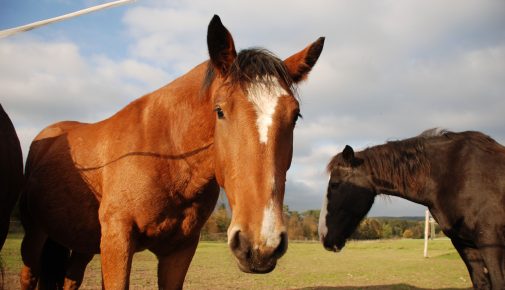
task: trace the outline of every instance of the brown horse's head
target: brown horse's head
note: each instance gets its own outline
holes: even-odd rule
[[[294,85],[305,78],[317,60],[323,48],[324,38],[318,40],[303,50],[283,61],[279,59],[266,50],[258,49],[243,50],[237,54],[232,36],[223,25],[218,16],[214,16],[209,25],[207,39],[210,58],[206,81],[208,90],[214,106],[216,120],[214,137],[216,177],[220,186],[225,189],[232,211],[232,220],[228,232],[228,243],[238,262],[240,269],[245,272],[266,273],[274,269],[277,261],[287,250],[287,235],[283,220],[283,203],[286,175],[292,159],[293,131],[300,112],[298,100],[294,97]]]

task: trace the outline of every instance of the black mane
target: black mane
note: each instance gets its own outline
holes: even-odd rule
[[[231,66],[226,76],[228,84],[232,86],[239,85],[244,89],[253,84],[261,83],[267,86],[272,84],[271,79],[278,79],[280,83],[292,92],[296,91],[295,85],[286,68],[282,60],[281,60],[268,50],[260,48],[254,48],[252,49],[245,49],[239,52],[235,60]],[[208,62],[207,71],[202,86],[202,91],[207,91],[216,77],[216,72],[211,62]]]
[[[398,141],[391,141],[384,144],[368,148],[359,153],[358,157],[363,159],[367,170],[372,173],[376,181],[384,180],[388,180],[395,184],[400,191],[404,191],[408,188],[419,188],[429,174],[429,164],[426,157],[425,150],[426,139],[434,137],[421,136]]]
[[[427,159],[425,148],[426,144],[443,138],[449,140],[464,140],[483,150],[493,152],[505,150],[493,139],[482,133],[474,131],[468,131],[455,133],[444,129],[433,128],[423,132],[418,136],[402,140],[393,141],[367,148],[357,153],[357,157],[362,160],[368,171],[378,180],[389,180],[396,184],[399,190],[404,190],[408,188],[418,188],[429,174],[430,170],[430,165]],[[340,153],[332,158],[327,168],[329,172],[338,166],[345,166],[345,162]]]

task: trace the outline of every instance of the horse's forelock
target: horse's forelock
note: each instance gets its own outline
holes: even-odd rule
[[[245,90],[252,86],[259,85],[270,86],[277,83],[271,80],[276,80],[280,83],[285,85],[288,90],[294,94],[296,93],[296,87],[283,62],[268,50],[260,48],[254,48],[240,51],[226,76],[227,82],[230,86],[234,86],[238,85]],[[202,84],[202,91],[207,91],[218,75],[210,61],[207,67],[207,71]]]

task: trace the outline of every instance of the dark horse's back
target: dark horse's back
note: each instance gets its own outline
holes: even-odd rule
[[[1,249],[5,241],[9,226],[11,212],[16,202],[23,184],[23,164],[21,146],[15,130],[13,124],[1,105],[0,106],[0,249]]]
[[[474,185],[479,184],[478,188],[468,188],[468,191],[479,191],[473,193],[487,199],[492,196],[497,197],[496,204],[502,204],[505,212],[505,147],[497,142],[492,138],[480,132],[472,131],[458,133],[448,132],[444,134],[448,138],[454,140],[453,144],[451,148],[453,154],[448,154],[447,161],[453,164],[455,171],[461,171],[462,180],[458,180],[461,184],[462,189],[468,186],[464,183]],[[487,196],[483,195],[485,192]]]
[[[440,154],[433,153],[433,162],[431,168],[432,175],[438,180],[438,203],[433,204],[445,208],[441,211],[455,213],[448,215],[452,225],[462,223],[461,219],[465,216],[464,223],[468,223],[468,229],[472,234],[480,232],[481,222],[487,225],[494,224],[498,227],[503,224],[501,243],[505,243],[505,147],[500,144],[490,137],[482,133],[473,131],[468,131],[459,133],[447,132],[438,137],[434,138],[431,144],[435,145]],[[453,227],[460,229],[460,236],[466,227]],[[497,227],[496,231],[500,231]]]

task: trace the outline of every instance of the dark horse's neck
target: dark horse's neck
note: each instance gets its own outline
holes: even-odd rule
[[[479,132],[469,131],[457,133],[432,129],[424,132],[419,136],[399,141],[395,141],[369,148],[357,153],[357,157],[362,158],[366,170],[370,175],[379,193],[401,197],[420,204],[427,206],[431,209],[435,200],[435,196],[441,192],[445,192],[450,188],[456,186],[457,176],[464,176],[464,168],[470,152],[488,152],[488,154],[495,154],[505,152],[504,148],[488,136]]]
[[[430,176],[430,157],[426,145],[426,139],[421,137],[416,137],[404,140],[389,142],[385,144],[372,147],[358,153],[358,157],[363,159],[365,168],[369,172],[376,187],[379,193],[401,197],[420,204],[428,205],[429,201],[424,193]]]

